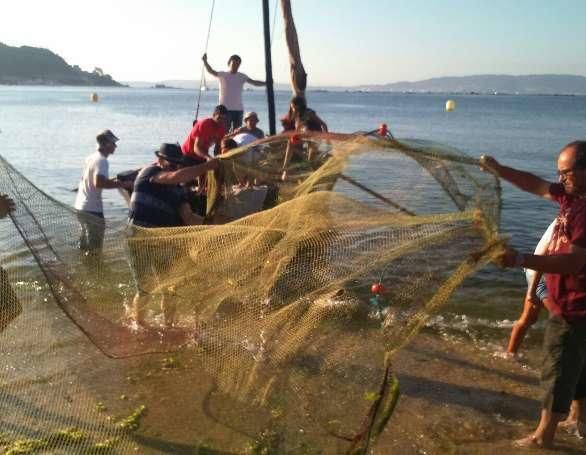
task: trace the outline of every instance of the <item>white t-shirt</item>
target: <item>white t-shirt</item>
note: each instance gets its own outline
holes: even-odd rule
[[[548,227],[542,236],[535,249],[534,252],[535,255],[544,255],[550,243],[557,220],[557,218],[552,221],[552,223]],[[527,279],[529,283],[533,280],[533,276],[535,275],[535,271],[531,269],[525,269],[526,273]]]
[[[249,133],[239,133],[232,138],[238,145],[240,147],[247,145],[257,140],[258,138]],[[257,158],[258,151],[258,147],[254,146],[247,153],[242,156],[242,161],[246,163],[251,164],[255,162]]]
[[[101,175],[108,179],[109,164],[105,156],[97,151],[86,159],[85,166],[81,178],[74,207],[79,210],[103,213],[102,194],[102,188],[95,188],[94,181],[95,175]]]
[[[218,72],[217,77],[219,81],[219,103],[225,106],[229,111],[243,111],[242,92],[244,84],[248,78],[246,74],[238,72],[234,73],[228,72]]]
[[[249,133],[239,133],[233,137],[233,140],[240,146],[248,145],[248,144],[257,140],[258,138],[253,135]]]

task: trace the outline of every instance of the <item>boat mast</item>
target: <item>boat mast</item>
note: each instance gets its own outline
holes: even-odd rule
[[[276,134],[275,107],[273,82],[272,71],[271,42],[269,20],[269,0],[263,0],[263,13],[264,35],[265,58],[266,78],[266,86],[268,103],[269,127],[270,135]]]
[[[294,95],[304,97],[307,83],[307,74],[304,69],[301,59],[297,34],[292,14],[290,0],[281,0],[282,9],[285,26],[286,39],[289,55],[291,82]]]

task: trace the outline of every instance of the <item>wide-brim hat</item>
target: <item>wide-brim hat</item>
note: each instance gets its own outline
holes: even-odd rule
[[[183,154],[179,145],[171,143],[163,143],[158,150],[154,152],[156,156],[169,162],[185,166],[189,164]]]

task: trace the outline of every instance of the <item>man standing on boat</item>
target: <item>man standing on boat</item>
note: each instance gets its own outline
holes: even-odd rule
[[[202,59],[207,72],[217,78],[219,82],[219,104],[226,106],[228,110],[228,130],[232,131],[238,128],[242,125],[244,107],[243,106],[242,97],[243,85],[246,83],[256,86],[265,86],[267,82],[251,79],[245,74],[238,71],[242,61],[240,56],[236,55],[230,56],[228,63],[229,71],[225,72],[219,71],[215,71],[209,64],[207,60],[207,54],[204,54]]]
[[[560,152],[557,163],[559,183],[550,183],[532,174],[501,165],[492,157],[481,157],[481,165],[519,188],[559,204],[560,210],[551,240],[544,255],[522,254],[509,248],[502,257],[503,265],[510,267],[522,267],[545,273],[549,300],[550,317],[547,323],[543,347],[544,360],[541,373],[541,385],[544,393],[540,421],[536,430],[525,438],[515,441],[518,447],[552,447],[558,425],[570,409],[572,400],[576,400],[575,414],[562,423],[567,427],[576,423],[579,429],[586,421],[585,405],[586,401],[586,141],[575,141],[565,146]]]
[[[215,145],[214,154],[217,155],[220,149],[220,144],[222,139],[226,133],[226,125],[228,114],[227,108],[223,105],[219,105],[215,107],[212,117],[198,120],[194,123],[192,129],[182,145],[181,150],[184,155],[194,160],[195,164],[200,164],[212,159],[209,150],[212,145]]]
[[[87,253],[101,249],[105,228],[102,197],[102,189],[131,188],[131,183],[108,178],[109,164],[107,158],[115,152],[117,145],[118,139],[111,130],[105,130],[96,136],[97,150],[86,159],[74,206],[77,212],[81,227],[80,249]]]

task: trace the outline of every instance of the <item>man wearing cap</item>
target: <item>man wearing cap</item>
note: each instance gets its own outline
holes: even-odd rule
[[[226,132],[226,124],[228,111],[224,105],[219,105],[215,107],[212,117],[198,120],[194,124],[188,136],[182,145],[181,150],[184,155],[192,159],[197,163],[201,163],[213,159],[209,152],[210,145],[215,145],[214,154],[219,152],[220,143]]]
[[[164,143],[155,153],[157,161],[141,170],[135,181],[130,204],[129,219],[130,224],[129,235],[129,250],[132,268],[137,288],[133,303],[132,318],[137,324],[144,325],[144,309],[148,301],[148,295],[160,282],[164,282],[176,258],[174,249],[164,248],[159,249],[156,255],[150,255],[140,242],[141,231],[134,229],[134,225],[144,228],[170,227],[202,224],[203,218],[193,213],[185,191],[179,184],[190,182],[208,171],[216,169],[219,161],[212,159],[198,165],[188,166],[193,162],[184,156],[178,144]],[[165,325],[172,326],[174,319],[175,307],[171,292],[162,292],[161,306]]]
[[[87,253],[93,251],[101,249],[103,241],[105,227],[103,210],[102,189],[109,189],[125,188],[131,185],[108,177],[109,164],[107,158],[116,151],[118,139],[111,130],[105,130],[96,136],[97,150],[86,159],[74,206],[77,212],[81,227],[80,249]]]
[[[168,227],[201,224],[203,219],[192,211],[184,189],[178,186],[182,183],[190,182],[209,171],[217,168],[217,160],[211,159],[200,164],[188,166],[194,162],[183,155],[181,149],[178,144],[165,143],[161,145],[160,149],[154,153],[158,157],[156,162],[142,169],[136,178],[130,204],[129,218],[132,224],[144,227]]]
[[[266,82],[251,79],[246,74],[238,72],[242,60],[240,56],[236,55],[231,55],[228,61],[229,72],[215,71],[209,64],[207,60],[207,54],[204,54],[202,58],[206,71],[219,79],[219,103],[227,107],[228,111],[228,127],[231,132],[242,125],[243,108],[242,93],[244,83],[248,83],[255,86],[265,86]]]
[[[257,127],[259,120],[256,112],[252,111],[247,113],[244,117],[244,121],[245,125],[237,129],[232,133],[234,136],[240,134],[249,134],[253,136],[257,139],[261,139],[265,137],[264,131]]]

